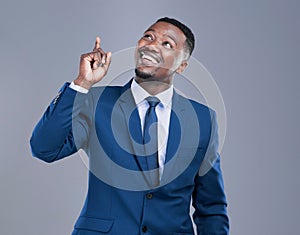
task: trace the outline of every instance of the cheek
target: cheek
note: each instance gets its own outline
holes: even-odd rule
[[[138,57],[138,50],[142,47],[144,46],[142,40],[139,40],[136,46],[135,51],[135,59],[139,58]]]
[[[164,56],[164,61],[166,66],[170,67],[174,67],[175,66],[179,63],[180,59],[178,55],[173,53],[166,53]]]

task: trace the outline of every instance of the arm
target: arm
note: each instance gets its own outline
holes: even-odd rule
[[[72,121],[73,105],[76,95],[76,91],[68,87],[69,85],[67,82],[61,89],[55,99],[50,104],[40,120],[35,127],[32,135],[30,141],[31,148],[33,156],[38,158],[47,162],[52,162],[72,154],[76,152],[77,150],[73,136],[72,127]]]
[[[193,215],[194,221],[197,226],[198,235],[225,235],[229,234],[229,222],[227,214],[227,204],[224,189],[222,175],[220,164],[220,157],[217,151],[218,147],[218,139],[216,118],[213,112],[212,119],[211,136],[207,151],[204,159],[199,170],[199,173],[195,180],[195,188],[193,194],[193,204],[195,211]]]
[[[89,96],[85,94],[79,94],[66,83],[62,88],[58,95],[50,105],[34,129],[30,142],[32,153],[36,157],[47,162],[52,162],[73,154],[80,148],[84,148],[88,137],[89,122],[92,112],[91,100],[86,98]],[[89,90],[93,84],[97,83],[106,75],[110,62],[111,52],[105,53],[100,47],[100,38],[97,37],[93,52],[88,53],[81,55],[79,71],[79,74],[76,80],[74,80],[74,84]],[[76,130],[76,141],[74,138],[74,130]]]

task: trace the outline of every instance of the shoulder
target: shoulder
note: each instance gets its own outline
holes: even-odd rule
[[[123,87],[121,86],[95,86],[97,87],[92,87],[89,92],[90,94],[94,95],[98,93],[107,92],[112,92],[114,93],[119,91],[119,92],[121,91]]]
[[[189,98],[183,96],[177,93],[173,94],[177,96],[177,100],[182,103],[187,103],[191,104],[191,105],[198,116],[204,117],[205,116],[210,117],[211,120],[215,115],[215,111],[211,108],[208,106],[204,104]]]
[[[123,87],[121,86],[100,86],[96,87],[93,87],[89,90],[88,94],[89,98],[93,99],[94,100],[98,100],[100,97],[104,99],[114,98],[115,97],[119,97],[122,92]]]

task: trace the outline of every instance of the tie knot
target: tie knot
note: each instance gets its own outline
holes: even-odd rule
[[[147,102],[149,103],[150,107],[156,107],[160,101],[157,97],[151,96],[150,96],[146,98]]]

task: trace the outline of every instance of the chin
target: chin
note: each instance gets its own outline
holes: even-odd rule
[[[153,74],[149,72],[146,72],[142,71],[138,68],[136,68],[135,71],[136,76],[143,79],[148,79],[154,76],[153,75]]]

